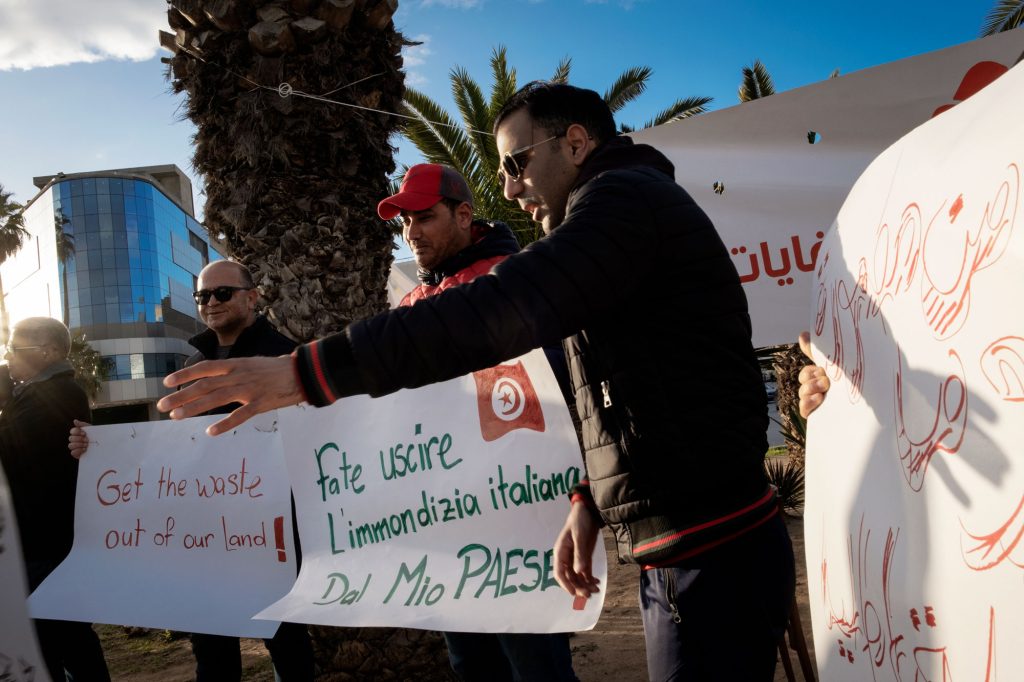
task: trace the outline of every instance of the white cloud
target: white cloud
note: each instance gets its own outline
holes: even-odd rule
[[[0,70],[28,69],[84,62],[96,62],[110,59],[139,61],[151,58],[159,52],[157,30],[167,30],[166,5],[158,0],[105,0],[101,3],[72,0],[1,0],[0,5]]]
[[[418,87],[428,82],[428,78],[414,68],[423,66],[432,52],[429,46],[431,38],[428,34],[420,34],[409,39],[422,44],[404,47],[402,53],[406,74],[405,85],[414,87]]]
[[[437,6],[456,9],[467,9],[479,6],[481,4],[481,0],[423,0],[421,6],[426,7]]]

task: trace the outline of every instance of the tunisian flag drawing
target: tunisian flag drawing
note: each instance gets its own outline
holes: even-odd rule
[[[545,430],[545,422],[540,402],[521,361],[511,365],[500,365],[473,373],[477,389],[477,399],[482,437],[487,442],[493,441],[516,429],[526,428],[542,432]]]

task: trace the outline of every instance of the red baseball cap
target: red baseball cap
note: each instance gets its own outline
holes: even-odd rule
[[[398,193],[383,200],[378,204],[378,215],[385,220],[390,220],[399,215],[402,210],[411,211],[420,211],[432,207],[444,197],[473,205],[473,196],[463,176],[452,168],[438,164],[417,164],[408,169],[403,179]]]

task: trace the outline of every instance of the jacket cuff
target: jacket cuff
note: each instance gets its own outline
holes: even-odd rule
[[[309,403],[317,407],[327,406],[340,398],[364,392],[358,377],[353,353],[346,335],[342,332],[308,344],[300,345],[295,352],[295,368],[302,389]]]

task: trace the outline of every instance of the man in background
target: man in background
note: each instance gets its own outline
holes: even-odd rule
[[[15,326],[5,352],[13,385],[10,397],[0,414],[0,459],[9,483],[23,551],[30,591],[34,591],[67,555],[72,547],[78,462],[66,455],[64,436],[75,420],[90,420],[89,402],[84,390],[74,381],[74,371],[67,359],[71,343],[69,331],[59,320],[43,317],[24,319]],[[35,619],[34,623],[42,655],[50,677],[55,681],[65,680],[65,671],[77,680],[101,681],[110,679],[99,640],[89,623]]]
[[[470,282],[520,249],[515,237],[505,223],[474,218],[472,194],[464,178],[452,168],[435,164],[418,164],[407,170],[398,193],[380,201],[377,214],[386,221],[401,216],[404,240],[414,254],[421,284],[403,298],[399,307],[408,306],[453,287]],[[444,632],[452,669],[463,682],[576,682],[567,633],[541,634],[517,633],[466,633]],[[557,373],[560,366],[564,375],[564,361],[558,352],[552,364]]]

